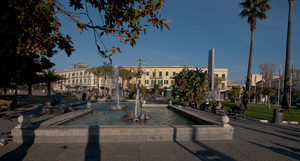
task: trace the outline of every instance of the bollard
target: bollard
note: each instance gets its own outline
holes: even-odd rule
[[[45,104],[46,107],[51,107],[51,102],[47,101]]]
[[[227,115],[223,115],[221,119],[222,119],[222,126],[225,127],[231,127],[228,123],[229,121],[229,117]]]
[[[92,106],[91,102],[87,102],[87,107],[89,110]]]
[[[14,128],[25,128],[33,126],[30,124],[30,117],[27,115],[20,115],[18,118],[18,120],[19,124]]]

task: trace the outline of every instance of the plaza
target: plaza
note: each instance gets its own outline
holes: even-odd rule
[[[267,123],[261,123],[259,120],[250,118],[244,119],[230,119],[229,123],[235,130],[232,140],[216,140],[198,141],[194,140],[188,141],[179,141],[147,142],[97,143],[61,143],[57,144],[46,143],[17,144],[10,141],[6,145],[1,147],[0,156],[0,160],[23,160],[27,161],[52,160],[103,160],[130,160],[135,161],[148,160],[152,161],[159,160],[220,160],[298,160],[300,155],[299,148],[300,150],[299,141],[300,129],[299,125],[289,125],[291,124],[278,125]],[[54,116],[48,115],[40,115],[41,105],[35,105],[37,106],[20,108],[12,111],[1,112],[1,129],[8,131],[18,124],[16,118],[21,114],[32,113],[32,122],[42,122]],[[202,117],[206,117],[220,123],[221,116],[207,112],[190,109],[192,112]]]

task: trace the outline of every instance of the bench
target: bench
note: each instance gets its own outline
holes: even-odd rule
[[[239,117],[244,118],[246,119],[245,115],[246,109],[246,107],[245,109],[243,105],[240,109],[241,110],[236,110],[233,114],[235,118]]]
[[[5,110],[7,110],[11,107],[11,103],[14,101],[0,100],[0,111]]]

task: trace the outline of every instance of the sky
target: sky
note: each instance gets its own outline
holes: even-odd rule
[[[112,56],[112,63],[121,66],[135,66],[138,59],[141,58],[146,62],[145,66],[191,66],[201,68],[208,66],[208,53],[210,49],[215,48],[215,68],[228,68],[228,79],[238,82],[247,75],[251,35],[250,26],[247,22],[247,18],[241,19],[239,13],[243,10],[239,5],[242,0],[169,0],[165,0],[162,10],[162,18],[172,20],[169,24],[171,29],[161,31],[155,28],[149,26],[147,35],[142,34],[135,47],[121,44],[118,39],[111,37],[104,37],[103,42],[109,47],[115,46],[121,48],[122,53],[118,53]],[[265,20],[258,20],[254,38],[254,45],[252,61],[252,73],[260,73],[259,64],[276,64],[276,74],[278,74],[280,64],[283,70],[285,64],[288,12],[289,7],[288,0],[273,0],[270,4],[272,10],[266,13],[269,19]],[[89,67],[97,66],[101,66],[103,62],[109,62],[109,60],[103,58],[98,54],[92,31],[84,31],[80,34],[76,29],[76,24],[66,19],[61,15],[57,15],[62,24],[61,31],[66,34],[70,34],[76,50],[69,58],[63,51],[59,51],[51,60],[57,65],[54,68],[58,71],[71,69],[70,65],[78,63],[87,63]],[[296,0],[293,10],[292,39],[291,48],[291,58],[295,69],[300,69],[300,1]],[[97,22],[99,19],[95,16]]]

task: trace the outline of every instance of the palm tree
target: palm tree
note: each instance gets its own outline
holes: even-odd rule
[[[248,22],[250,25],[251,36],[250,49],[248,66],[247,79],[246,88],[244,96],[243,103],[246,108],[248,108],[249,91],[250,83],[251,66],[252,62],[253,44],[254,37],[254,33],[256,28],[257,18],[262,20],[263,19],[267,19],[267,15],[265,13],[266,11],[270,11],[272,9],[271,8],[268,3],[269,2],[272,0],[244,0],[246,1],[239,4],[244,8],[240,14],[241,18],[248,17]]]
[[[97,96],[99,92],[99,79],[103,72],[103,68],[99,67],[93,67],[88,70],[88,71],[92,73],[97,79],[97,89],[96,92],[97,90],[96,95]]]
[[[107,92],[106,87],[106,82],[107,78],[111,78],[113,74],[113,67],[111,63],[109,63],[103,62],[103,65],[101,67],[103,71],[102,74],[104,77],[104,88]],[[111,94],[111,89],[109,92],[110,96]]]
[[[294,0],[288,0],[289,4],[289,11],[288,28],[287,39],[286,54],[285,71],[284,88],[282,107],[286,113],[290,113],[289,96],[290,77],[290,57],[291,39],[292,21],[292,15]]]
[[[135,83],[136,81],[136,88],[138,88],[138,79],[141,77],[142,73],[137,70],[139,69],[136,70],[132,69],[134,70],[130,70],[131,76],[131,77],[136,79]]]
[[[42,82],[45,82],[47,85],[47,94],[48,98],[51,97],[52,83],[63,79],[65,78],[61,76],[57,74],[56,75],[55,69],[52,70],[50,69],[43,71],[43,75]]]
[[[125,69],[120,66],[119,69],[119,76],[121,77],[122,81],[123,96],[125,96],[125,80],[130,80],[132,78],[130,70]]]

